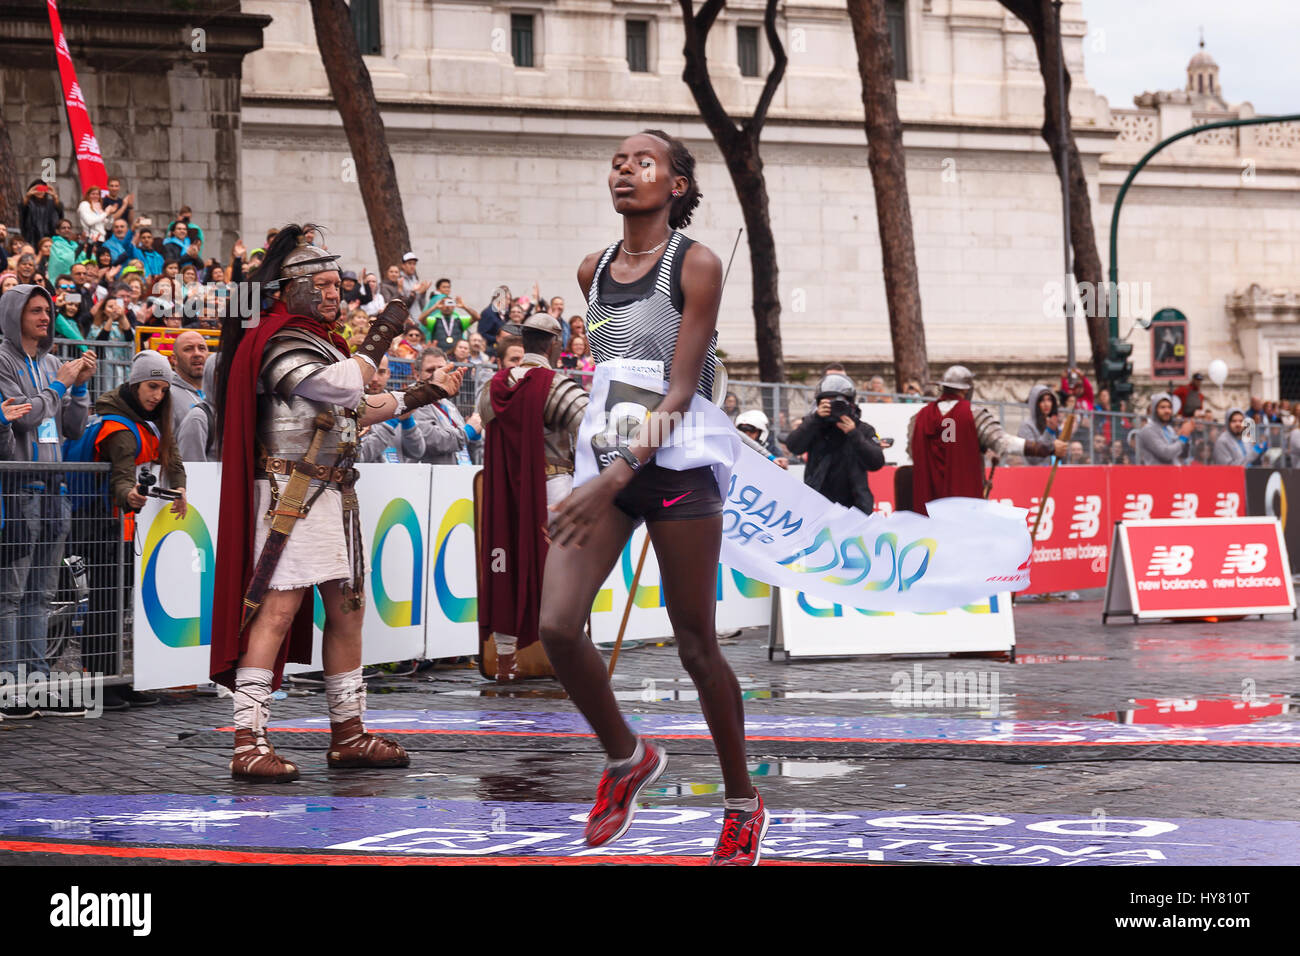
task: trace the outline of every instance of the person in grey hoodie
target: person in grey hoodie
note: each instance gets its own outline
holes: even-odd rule
[[[425,453],[425,443],[423,431],[418,427],[415,418],[416,412],[411,412],[400,417],[373,424],[367,430],[359,445],[358,460],[362,462],[419,462]]]
[[[1215,442],[1213,449],[1213,463],[1221,465],[1240,465],[1249,466],[1257,463],[1261,456],[1267,449],[1267,443],[1257,443],[1248,448],[1241,437],[1245,429],[1247,419],[1243,410],[1234,408],[1229,410],[1225,418],[1226,429]]]
[[[1058,417],[1059,409],[1056,394],[1050,387],[1041,384],[1031,387],[1027,403],[1030,411],[1029,417],[1022,423],[1018,432],[1018,436],[1032,442],[1052,444],[1059,436],[1060,430]],[[1025,454],[1026,465],[1044,465],[1050,463],[1051,457],[1035,457]]]
[[[195,330],[188,329],[178,333],[173,343],[170,362],[173,369],[170,394],[173,402],[173,431],[178,432],[181,424],[189,410],[203,399],[205,387],[202,383],[209,351],[206,338]]]
[[[417,409],[414,415],[416,426],[421,430],[425,449],[419,460],[431,464],[469,464],[481,451],[483,434],[480,416],[475,412],[467,423],[452,399],[444,399],[436,403]],[[429,346],[420,354],[416,370],[416,382],[430,381],[435,371],[448,363],[444,352],[435,346]]]
[[[183,461],[190,462],[220,461],[219,436],[212,434],[212,425],[215,413],[212,403],[217,353],[209,353],[203,368],[201,387],[202,397],[188,409],[176,431],[177,444]]]
[[[64,362],[49,353],[53,339],[54,305],[49,292],[35,285],[19,284],[0,297],[0,396],[29,403],[32,409],[11,422],[16,460],[51,463],[50,472],[11,472],[3,475],[0,490],[4,492],[6,521],[0,535],[0,670],[14,671],[16,663],[25,662],[29,671],[49,671],[45,660],[48,616],[70,527],[71,513],[58,463],[62,460],[62,440],[81,436],[89,414],[88,382],[96,371],[96,359],[88,350],[80,359]]]
[[[1177,410],[1177,399],[1166,393],[1157,393],[1152,396],[1150,406],[1151,412],[1149,422],[1136,433],[1136,463],[1140,465],[1149,464],[1184,464],[1189,458],[1191,449],[1190,437],[1196,425],[1192,419],[1186,419],[1176,430],[1171,422]]]

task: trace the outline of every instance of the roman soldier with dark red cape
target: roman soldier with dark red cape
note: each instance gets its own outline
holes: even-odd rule
[[[486,431],[482,492],[482,527],[480,537],[478,607],[481,645],[494,638],[499,683],[519,679],[518,653],[537,641],[543,571],[547,553],[545,531],[549,517],[548,506],[559,502],[572,490],[576,436],[588,404],[588,396],[576,382],[552,369],[560,348],[559,320],[540,312],[504,331],[522,336],[525,354],[519,366],[499,370],[479,396],[477,409]]]
[[[943,391],[938,400],[924,406],[909,423],[909,451],[913,462],[911,472],[911,510],[927,516],[928,502],[947,497],[984,498],[984,453],[991,450],[995,455],[1020,454],[1039,456],[1064,453],[1064,442],[1041,442],[1008,435],[986,406],[973,407],[969,399],[974,387],[973,375],[965,366],[949,367],[939,384]]]
[[[312,588],[319,588],[325,610],[323,645],[324,680],[331,727],[330,767],[407,767],[408,754],[396,743],[367,733],[364,728],[365,689],[361,674],[364,561],[353,464],[357,448],[357,428],[455,394],[461,374],[444,374],[403,394],[365,395],[365,387],[394,338],[403,331],[407,311],[396,304],[376,318],[356,356],[333,330],[339,316],[341,281],[336,256],[307,240],[320,227],[292,225],[280,230],[250,282],[279,295],[254,322],[234,314],[224,318],[214,400],[222,442],[222,478],[211,652],[211,677],[234,691],[235,752],[230,768],[234,778],[274,783],[297,779],[297,767],[274,752],[266,737],[270,695],[281,683],[285,662],[310,663],[312,655]]]

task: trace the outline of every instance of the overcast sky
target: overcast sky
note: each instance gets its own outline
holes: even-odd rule
[[[1132,108],[1132,97],[1144,91],[1184,89],[1187,63],[1197,49],[1200,27],[1204,27],[1206,49],[1218,63],[1225,99],[1231,104],[1249,100],[1260,114],[1300,113],[1300,59],[1297,55],[1297,43],[1300,39],[1300,0],[1082,0],[1090,34],[1084,41],[1085,74],[1092,87],[1107,98],[1112,108]]]

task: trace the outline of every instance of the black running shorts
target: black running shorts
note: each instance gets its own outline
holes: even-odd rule
[[[615,505],[632,519],[645,521],[685,520],[718,517],[722,514],[722,501],[712,469],[706,466],[680,471],[664,468],[651,461],[641,467],[631,481],[614,499]]]

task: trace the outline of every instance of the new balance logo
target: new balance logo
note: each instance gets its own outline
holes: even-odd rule
[[[1240,494],[1235,492],[1218,492],[1214,509],[1214,516],[1219,517],[1237,517],[1240,513]]]
[[[1175,545],[1171,546],[1156,546],[1152,552],[1146,576],[1179,576],[1187,574],[1191,569],[1194,550],[1192,546],[1184,545]]]
[[[1122,520],[1145,520],[1150,518],[1153,509],[1154,499],[1152,495],[1131,493],[1125,496],[1122,515]]]
[[[1268,554],[1268,545],[1263,543],[1253,543],[1244,545],[1235,544],[1230,545],[1224,559],[1221,571],[1223,575],[1236,574],[1256,574],[1262,571],[1266,566]]]
[[[1100,522],[1102,499],[1100,495],[1076,495],[1069,536],[1070,539],[1095,537],[1100,529]]]
[[[1188,519],[1196,517],[1199,500],[1198,495],[1192,492],[1175,494],[1171,508],[1171,518]]]

